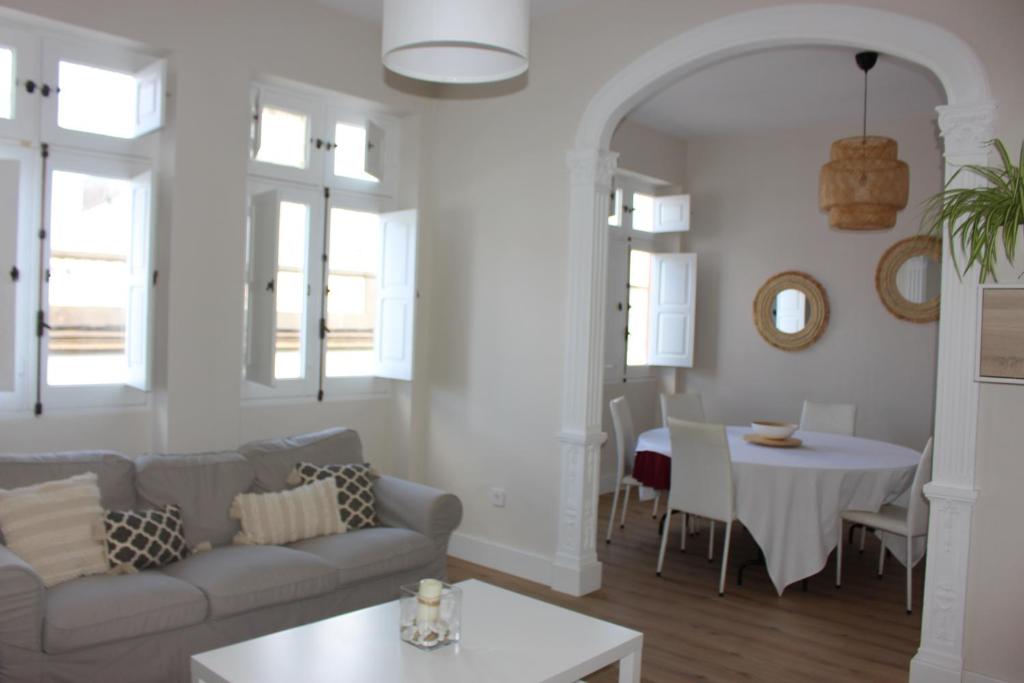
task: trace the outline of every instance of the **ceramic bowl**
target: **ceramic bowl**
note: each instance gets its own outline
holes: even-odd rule
[[[788,423],[773,421],[755,421],[750,424],[755,434],[765,438],[774,439],[785,439],[790,437],[797,429],[798,425]]]

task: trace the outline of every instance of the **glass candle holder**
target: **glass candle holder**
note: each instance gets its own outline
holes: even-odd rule
[[[424,650],[430,651],[459,641],[461,633],[462,592],[460,588],[440,581],[426,580],[419,583],[401,586],[400,602],[400,633],[402,640]]]

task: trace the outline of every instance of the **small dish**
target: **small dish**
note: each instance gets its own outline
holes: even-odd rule
[[[768,439],[784,440],[789,438],[797,429],[799,425],[775,421],[753,421],[751,426],[755,434]]]

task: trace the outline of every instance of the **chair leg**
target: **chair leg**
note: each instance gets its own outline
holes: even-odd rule
[[[881,546],[880,551],[877,577],[879,578],[883,577],[886,548],[884,542],[884,534],[880,546]]]
[[[719,597],[724,596],[724,589],[729,555],[731,532],[732,522],[730,521],[726,523],[726,528],[723,542],[722,561],[719,584]]]
[[[627,512],[629,501],[630,492],[633,490],[633,486],[627,485],[625,489],[623,504],[620,521],[620,528],[624,528]],[[638,497],[639,495],[639,489],[638,491]]]
[[[666,512],[667,512],[662,529],[662,535],[656,571],[656,576],[661,576],[665,552],[670,529],[670,525],[672,514],[671,508],[667,508]]]
[[[710,526],[708,542],[708,561],[711,562],[713,561],[714,542],[715,520],[710,520]]]
[[[842,556],[843,539],[842,541],[843,522],[841,516],[838,523],[838,528],[839,532],[838,537],[838,541],[836,551],[836,575],[835,584],[837,589],[841,587]]]
[[[906,610],[908,615],[912,613],[912,558],[913,554],[912,537],[907,534],[906,541]]]
[[[652,518],[657,519],[657,514],[660,497],[660,491],[656,490],[655,493],[652,512]]]
[[[859,545],[859,553],[863,554],[865,546],[865,541],[867,530],[867,526],[862,526],[861,529]]]
[[[619,495],[621,489],[621,485],[617,483],[616,486],[613,498],[613,506],[610,513],[607,530],[606,539],[606,543],[610,543],[611,539],[612,529],[617,507]]]

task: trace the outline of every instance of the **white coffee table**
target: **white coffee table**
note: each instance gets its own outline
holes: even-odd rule
[[[475,580],[458,583],[463,592],[462,642],[427,653],[399,640],[399,602],[394,601],[196,655],[191,658],[192,683],[278,683],[285,680],[318,683],[353,681],[381,683],[572,683],[618,660],[620,683],[639,683],[643,634]]]

